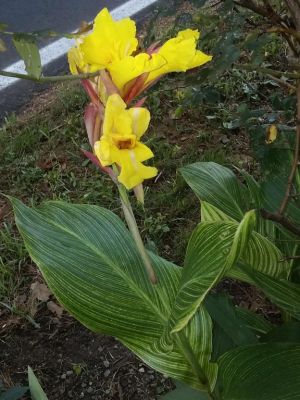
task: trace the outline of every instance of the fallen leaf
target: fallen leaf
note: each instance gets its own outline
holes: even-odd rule
[[[48,301],[47,304],[48,309],[53,313],[57,315],[58,318],[61,318],[63,313],[63,308],[52,301]]]
[[[31,284],[31,292],[32,290],[31,296],[34,300],[35,299],[42,301],[47,301],[52,293],[51,292],[45,283],[41,283],[37,281]]]

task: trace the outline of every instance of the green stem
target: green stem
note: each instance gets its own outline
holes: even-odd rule
[[[150,260],[148,253],[147,253],[139,231],[133,211],[128,197],[127,191],[123,185],[117,184],[120,196],[122,206],[125,218],[129,229],[135,241],[138,250],[145,266],[148,275],[150,280],[153,284],[157,284],[157,279]]]
[[[45,76],[35,77],[30,75],[11,72],[8,71],[0,70],[0,75],[8,77],[18,78],[21,79],[33,81],[39,83],[59,82],[64,81],[69,81],[81,79],[86,79],[97,76],[99,75],[99,71],[97,71],[92,73],[88,73],[73,75],[50,76]]]
[[[273,69],[265,68],[247,64],[243,65],[239,64],[235,64],[235,68],[244,70],[249,71],[251,71],[259,73],[271,75],[277,77],[282,77],[282,76],[293,79],[298,79],[300,78],[300,74],[298,73],[287,72],[275,70]]]

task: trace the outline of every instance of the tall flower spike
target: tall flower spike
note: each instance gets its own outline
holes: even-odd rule
[[[101,138],[96,142],[94,147],[95,153],[103,166],[117,164],[120,170],[118,179],[127,189],[131,189],[142,183],[146,179],[152,178],[157,175],[157,169],[153,167],[143,165],[142,162],[148,160],[154,156],[152,152],[147,146],[140,142],[141,137],[147,129],[150,121],[150,114],[147,109],[139,107],[132,108],[127,111],[125,103],[117,93],[109,97],[106,105]]]

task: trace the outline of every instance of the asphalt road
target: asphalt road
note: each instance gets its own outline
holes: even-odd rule
[[[126,1],[118,0],[41,0],[0,0],[0,21],[8,24],[8,29],[15,32],[26,32],[49,29],[59,32],[71,32],[77,28],[82,20],[91,21],[101,8],[106,7],[113,9]],[[9,46],[9,52],[5,53],[0,59],[0,68],[2,69],[7,66],[18,60],[18,55],[13,46]]]
[[[114,0],[9,0],[0,0],[0,22],[8,24],[8,30],[15,32],[28,32],[39,30],[50,29],[59,32],[72,32],[79,26],[81,21],[91,21],[101,8],[106,7],[110,10],[114,10],[128,1]],[[46,85],[36,84],[25,81],[19,81],[0,91],[0,122],[8,114],[14,111],[18,111],[24,104],[30,100],[35,92],[45,89]],[[3,37],[9,50],[0,54],[0,70],[8,67],[19,60],[19,56],[7,37]],[[67,66],[66,57],[64,56],[48,64],[43,70],[45,75],[53,75],[67,72]],[[140,19],[150,11],[148,7],[133,18]],[[145,1],[141,0],[136,0],[134,3],[142,7]],[[49,41],[45,44],[42,40],[40,47],[44,47]]]

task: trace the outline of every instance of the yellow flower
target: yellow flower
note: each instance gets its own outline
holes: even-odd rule
[[[91,66],[91,70],[94,71],[105,68],[114,61],[118,61],[130,55],[137,49],[138,41],[136,38],[136,29],[135,22],[129,18],[126,18],[119,21],[114,21],[107,8],[104,8],[96,17],[94,21],[94,25],[92,33],[82,37],[82,42],[79,46],[80,53],[81,51],[85,62]]]
[[[160,47],[156,54],[151,55],[153,58],[161,56],[166,61],[162,67],[150,72],[147,81],[148,83],[162,75],[171,72],[187,71],[189,69],[197,67],[211,61],[212,57],[196,49],[196,45],[200,35],[198,30],[185,29],[187,30],[180,31],[176,37],[169,40]]]
[[[154,81],[166,73],[184,71],[204,64],[213,58],[196,49],[196,45],[199,38],[198,30],[187,29],[178,33],[176,37],[169,40],[158,49],[153,46],[149,48],[149,53],[142,52],[135,54],[138,47],[138,41],[136,37],[136,26],[134,21],[128,18],[118,21],[114,21],[108,10],[105,8],[96,16],[92,31],[81,35],[76,41],[76,46],[68,51],[68,56],[71,73],[76,74],[83,72],[92,72],[103,69],[108,71],[114,84],[119,91],[121,96],[129,102],[149,86]]]
[[[150,121],[150,114],[147,109],[138,107],[126,110],[126,104],[118,94],[113,94],[107,99],[103,124],[103,131],[100,140],[95,143],[94,148],[95,153],[103,166],[117,164],[121,170],[118,179],[127,189],[133,188],[143,182],[143,180],[156,176],[157,172],[156,168],[143,165],[142,162],[147,160],[153,157],[153,153],[147,146],[140,142],[140,139],[147,129]]]

